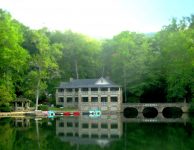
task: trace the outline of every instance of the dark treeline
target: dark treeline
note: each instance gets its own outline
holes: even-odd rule
[[[194,94],[194,15],[178,21],[172,18],[172,22],[160,31],[151,36],[128,31],[124,31],[110,39],[104,40],[97,40],[81,34],[70,31],[60,32],[62,31],[50,31],[45,28],[37,30],[33,30],[27,27],[16,20],[12,19],[11,15],[6,11],[0,10],[0,101],[0,106],[4,105],[8,105],[17,97],[26,97],[34,101],[39,98],[41,103],[46,100],[54,103],[55,92],[55,88],[60,81],[66,81],[70,78],[98,78],[102,76],[109,77],[115,82],[119,84],[123,87],[124,95],[129,102],[162,102],[191,101]]]

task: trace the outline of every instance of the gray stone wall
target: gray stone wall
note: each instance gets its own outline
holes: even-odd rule
[[[112,111],[115,112],[119,112],[121,111],[122,97],[122,90],[121,88],[117,88],[119,89],[113,91],[111,88],[107,88],[107,90],[106,91],[102,91],[99,87],[96,91],[91,90],[93,89],[89,87],[87,91],[83,91],[82,87],[78,89],[72,89],[72,91],[66,90],[68,89],[60,90],[56,89],[56,104],[65,107],[76,107],[81,111],[88,111],[94,109],[98,109],[102,111],[106,111],[108,112]]]

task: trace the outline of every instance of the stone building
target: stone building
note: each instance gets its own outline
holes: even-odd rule
[[[108,112],[112,111],[116,112],[120,112],[121,108],[122,98],[122,90],[120,86],[112,82],[111,80],[102,77],[98,79],[74,79],[76,80],[70,79],[70,81],[68,82],[61,82],[59,87],[56,88],[56,104],[65,107],[73,107],[77,108],[81,111],[85,111],[94,110],[98,109],[102,111],[108,111]]]

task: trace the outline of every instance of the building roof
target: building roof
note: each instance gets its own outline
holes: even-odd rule
[[[12,102],[30,102],[32,101],[26,98],[17,98]]]
[[[98,79],[76,79],[72,80],[69,82],[61,82],[59,87],[57,88],[79,88],[86,87],[84,88],[91,87],[121,87],[110,80],[102,77]]]

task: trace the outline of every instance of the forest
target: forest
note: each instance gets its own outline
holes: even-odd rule
[[[28,27],[13,18],[9,12],[0,9],[0,107],[9,106],[16,97],[25,97],[35,102],[37,97],[40,103],[55,104],[55,91],[60,81],[67,81],[71,78],[78,79],[108,77],[113,81],[123,87],[124,100],[128,102],[181,102],[185,101],[189,102],[194,101],[194,15],[177,20],[173,18],[168,25],[164,25],[161,31],[151,34],[145,34],[127,31],[122,32],[109,39],[97,39],[78,33],[69,30],[59,31],[49,31],[49,29],[45,28],[35,30]]]

